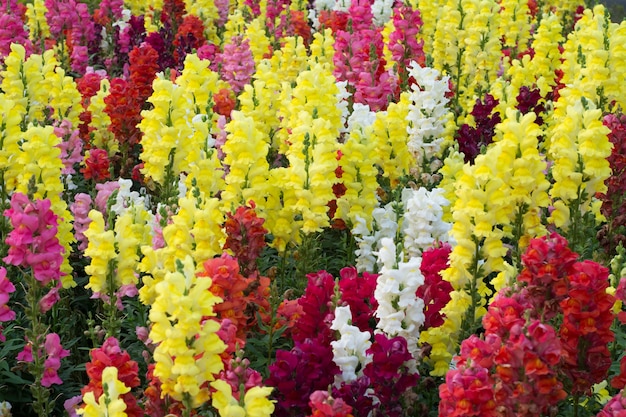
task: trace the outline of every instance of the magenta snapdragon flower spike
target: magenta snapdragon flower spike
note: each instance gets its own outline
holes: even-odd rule
[[[13,230],[6,237],[5,242],[9,247],[8,254],[3,260],[8,264],[32,269],[35,279],[45,286],[53,280],[59,280],[63,273],[60,268],[63,261],[63,255],[64,249],[57,239],[57,215],[52,212],[50,200],[37,200],[32,203],[26,195],[19,193],[14,193],[11,199],[11,207],[3,213],[8,217]]]
[[[38,351],[38,357],[44,359],[43,364],[43,372],[40,383],[44,387],[49,387],[54,384],[61,385],[63,382],[59,376],[58,371],[61,366],[61,360],[69,355],[69,350],[63,349],[61,344],[59,335],[55,333],[50,333],[46,335],[43,347],[43,351]],[[25,347],[17,356],[16,360],[30,363],[34,362],[35,358],[33,354],[33,346],[31,342],[27,340]]]
[[[16,43],[23,45],[26,51],[27,57],[32,52],[33,47],[28,35],[23,19],[24,10],[23,5],[18,6],[17,1],[13,0],[8,7],[0,8],[0,63],[11,51],[10,45]],[[11,13],[6,11],[11,9]]]
[[[16,290],[14,285],[7,277],[7,272],[4,267],[0,267],[0,322],[6,322],[15,319],[16,314],[8,305],[10,294]],[[4,342],[6,339],[2,332],[3,328],[0,324],[0,342]]]

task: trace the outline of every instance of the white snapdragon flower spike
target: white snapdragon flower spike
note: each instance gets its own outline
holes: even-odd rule
[[[336,377],[335,383],[339,386],[343,382],[349,382],[355,380],[362,375],[362,371],[365,367],[373,359],[365,353],[371,346],[371,334],[368,332],[363,332],[357,327],[351,324],[352,318],[352,314],[349,306],[338,306],[335,310],[335,317],[331,326],[331,329],[338,331],[340,335],[339,340],[330,342],[333,350],[333,360],[340,369],[342,373]]]
[[[389,238],[384,238],[380,240],[381,248],[378,252],[378,261],[381,265],[380,271],[374,295],[379,304],[375,314],[378,318],[377,331],[385,334],[389,337],[401,336],[406,339],[408,348],[414,358],[419,357],[420,351],[418,344],[420,329],[425,321],[423,300],[416,296],[417,289],[424,284],[424,277],[420,270],[421,262],[421,257],[412,257],[406,262],[402,261],[402,253],[398,256],[395,242]]]
[[[355,251],[357,271],[361,273],[366,271],[371,272],[375,270],[376,259],[373,248],[376,243],[376,239],[375,236],[371,236],[365,219],[357,215],[356,218],[356,223],[352,230],[352,233],[357,243],[358,247]]]
[[[405,213],[403,223],[404,247],[409,257],[418,257],[428,248],[433,246],[436,242],[446,242],[450,240],[448,234],[451,228],[451,223],[443,221],[443,207],[447,206],[451,203],[444,197],[445,190],[437,188],[430,191],[422,187],[416,190],[412,189],[404,189],[402,199],[405,204]]]
[[[347,126],[346,131],[350,132],[351,131],[356,128],[360,128],[364,130],[373,124],[376,118],[376,112],[371,111],[370,106],[365,104],[359,103],[354,103],[353,108],[353,112],[349,117],[347,121]]]
[[[382,238],[395,238],[399,227],[398,223],[399,219],[394,208],[394,203],[390,203],[383,207],[374,209],[372,213],[372,221],[371,230],[368,226],[366,220],[357,215],[356,218],[356,225],[353,227],[352,232],[359,248],[355,251],[356,259],[356,267],[359,272],[375,272],[376,259],[375,252],[380,249],[380,242]]]
[[[374,22],[376,26],[382,26],[389,21],[391,17],[393,12],[394,0],[375,0],[371,6],[371,10],[373,17]]]
[[[348,12],[351,6],[351,0],[335,0],[334,3],[332,10],[337,11],[344,12]]]
[[[416,81],[411,86],[409,110],[407,117],[409,123],[407,130],[409,137],[408,148],[415,156],[420,165],[426,164],[439,152],[445,131],[445,126],[450,113],[446,106],[449,100],[445,96],[449,91],[448,76],[440,78],[440,74],[437,70],[426,67],[422,67],[413,60],[408,69],[408,74]]]
[[[337,99],[337,107],[341,110],[341,114],[342,126],[345,126],[350,115],[349,106],[349,99],[351,95],[347,88],[347,81],[337,81],[336,84],[338,88]],[[346,131],[346,129],[342,127],[341,131]]]
[[[118,181],[119,187],[117,191],[116,202],[111,206],[111,210],[118,215],[120,215],[131,206],[138,206],[145,207],[145,198],[135,191],[131,191],[132,184],[132,180],[121,178]]]

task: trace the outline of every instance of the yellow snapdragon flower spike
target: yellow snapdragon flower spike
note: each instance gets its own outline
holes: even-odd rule
[[[190,405],[195,408],[210,400],[210,393],[206,383],[215,380],[214,375],[224,368],[220,355],[227,348],[216,333],[221,326],[218,322],[206,318],[216,315],[212,307],[222,300],[210,292],[211,279],[207,277],[200,278],[196,277],[196,267],[192,258],[188,256],[177,262],[176,272],[167,272],[163,280],[156,284],[156,297],[149,314],[152,325],[149,336],[157,345],[154,352],[155,365],[154,374],[161,382],[162,393],[180,401],[190,399]]]
[[[462,61],[464,50],[462,42],[465,36],[464,23],[464,15],[460,0],[448,0],[441,3],[441,16],[446,18],[437,19],[432,44],[433,68],[437,70],[444,75],[449,75],[452,79],[460,70],[458,63]]]
[[[291,173],[300,178],[296,185],[295,192],[297,200],[296,209],[302,214],[303,220],[302,230],[306,234],[318,231],[329,225],[327,203],[334,198],[332,187],[337,181],[335,171],[338,165],[337,158],[337,144],[341,123],[341,112],[338,106],[338,88],[329,66],[322,64],[312,64],[311,69],[300,73],[297,78],[290,102],[286,105],[291,109],[286,115],[284,129],[291,132],[287,139],[289,146],[286,152]]]
[[[276,69],[281,75],[281,79],[286,83],[290,83],[294,82],[301,72],[305,71],[309,63],[309,57],[305,46],[301,37],[297,36],[290,36],[282,39],[280,43],[284,42],[282,48],[275,50],[270,60],[272,67]]]
[[[498,12],[500,5],[490,0],[473,0],[462,2],[465,26],[462,44],[463,51],[459,79],[459,101],[463,109],[471,109],[477,97],[482,97],[484,93],[495,80],[502,64],[501,55],[502,57],[500,37],[497,31],[497,26],[502,17]]]
[[[522,116],[515,109],[508,109],[503,122],[497,126],[498,140],[488,148],[486,153],[477,157],[473,165],[466,164],[458,171],[459,157],[447,161],[450,174],[456,178],[455,184],[456,198],[452,211],[453,225],[449,235],[456,243],[450,255],[450,267],[442,272],[442,278],[451,283],[453,290],[452,299],[444,309],[446,319],[440,328],[428,330],[422,334],[421,340],[432,345],[434,354],[431,358],[435,367],[435,374],[448,368],[446,364],[452,357],[461,339],[467,336],[485,313],[488,300],[493,294],[485,281],[493,275],[489,285],[497,291],[508,283],[515,276],[518,265],[511,265],[503,259],[509,251],[502,242],[505,238],[515,243],[514,253],[519,255],[531,237],[545,234],[545,227],[539,222],[540,212],[550,204],[547,191],[550,186],[545,174],[547,163],[538,151],[538,137],[542,132],[535,122],[536,114],[530,113]]]
[[[78,117],[82,110],[81,97],[72,78],[66,75],[54,55],[54,51],[48,50],[41,54],[33,54],[26,58],[24,46],[17,44],[11,44],[11,52],[5,59],[5,70],[0,73],[2,80],[1,88],[5,92],[6,97],[14,101],[16,106],[15,110],[24,120],[24,125],[30,123],[49,124],[53,121],[69,120],[75,128],[80,122]]]
[[[141,158],[144,162],[142,173],[158,184],[164,185],[174,178],[166,178],[166,171],[171,172],[175,179],[181,171],[181,161],[184,157],[185,141],[180,139],[192,136],[192,131],[186,120],[186,115],[190,112],[192,104],[184,94],[184,89],[167,79],[162,74],[153,81],[153,93],[148,100],[154,106],[152,110],[142,112],[143,119],[138,126],[143,133]]]
[[[433,55],[433,45],[437,21],[441,20],[442,12],[444,9],[445,0],[436,0],[432,1],[422,0],[411,0],[409,2],[413,9],[418,9],[423,23],[418,34],[418,41],[423,41],[423,49],[425,54],[429,55]]]
[[[374,141],[370,140],[371,128],[366,129],[356,128],[351,131],[350,135],[344,144],[340,145],[342,156],[339,164],[342,169],[342,176],[340,181],[346,188],[345,194],[337,199],[337,210],[335,217],[344,220],[349,226],[357,223],[357,216],[367,220],[367,227],[371,226],[370,221],[373,210],[378,206],[377,190],[379,186],[377,179],[378,171],[375,165],[380,159]]]
[[[610,174],[610,168],[606,158],[610,155],[612,146],[608,138],[609,129],[601,123],[601,110],[592,108],[585,109],[581,100],[574,104],[567,107],[566,114],[552,130],[549,142],[548,155],[553,162],[552,171],[554,182],[549,194],[554,201],[554,210],[549,220],[558,227],[567,230],[570,224],[570,205],[576,203],[579,207],[571,207],[575,212],[582,215],[591,209],[591,200],[597,192],[603,192],[606,188],[604,181]],[[586,102],[588,106],[592,106],[591,102]]]
[[[155,107],[142,113],[143,119],[138,126],[143,133],[141,158],[144,162],[143,174],[173,193],[173,182],[177,180],[181,172],[189,172],[195,164],[207,159],[211,159],[214,148],[211,135],[215,127],[217,118],[212,112],[213,102],[212,96],[225,84],[220,82],[217,74],[209,69],[209,62],[198,58],[196,54],[190,54],[186,56],[182,73],[175,82],[165,79],[162,73],[153,82],[153,93],[148,100]]]
[[[102,380],[103,394],[96,400],[93,391],[86,392],[83,397],[84,407],[78,409],[77,413],[86,417],[125,417],[128,415],[124,412],[127,406],[120,396],[129,392],[131,389],[118,379],[118,368],[111,366],[107,366],[102,372]]]
[[[223,43],[227,42],[235,36],[237,36],[240,34],[245,33],[245,28],[246,24],[242,8],[247,6],[243,6],[243,4],[240,5],[243,7],[238,7],[233,11],[229,14],[228,19],[224,27],[224,32],[221,39]]]
[[[244,90],[239,94],[240,111],[247,116],[252,118],[255,122],[255,127],[266,137],[269,144],[273,147],[278,148],[276,141],[275,134],[279,129],[280,123],[278,116],[279,103],[278,92],[281,91],[281,82],[276,68],[273,68],[271,62],[265,59],[260,62],[257,66],[257,70],[251,83],[244,86]]]
[[[8,191],[14,189],[18,185],[17,178],[22,169],[13,156],[20,153],[19,143],[21,132],[20,126],[22,119],[19,113],[14,110],[15,106],[15,102],[7,98],[4,93],[0,93],[0,179]]]
[[[116,286],[129,285],[138,285],[138,280],[136,274],[137,267],[139,262],[139,252],[142,245],[150,244],[152,239],[152,232],[150,224],[152,220],[152,215],[144,207],[134,204],[129,207],[120,215],[116,217],[114,229],[115,235],[115,242],[117,250],[117,268],[115,276]]]
[[[267,417],[271,416],[275,409],[273,401],[267,398],[271,393],[274,388],[256,386],[249,388],[243,396],[242,401],[238,401],[233,397],[231,385],[222,380],[216,380],[211,383],[212,388],[216,389],[212,399],[212,404],[218,411],[221,417]]]
[[[609,28],[609,37],[610,41],[609,48],[609,60],[608,65],[610,74],[615,74],[615,77],[611,77],[606,88],[607,92],[615,101],[617,106],[621,107],[622,109],[626,108],[626,83],[616,81],[626,74],[626,19],[619,24],[610,23]]]
[[[98,148],[107,150],[109,156],[115,155],[119,150],[119,144],[114,135],[108,128],[111,123],[111,119],[104,110],[106,106],[104,99],[110,94],[110,81],[106,78],[100,81],[100,87],[97,93],[91,98],[87,109],[91,114],[91,121],[90,125],[93,129],[91,132],[93,146]]]
[[[244,34],[244,39],[248,39],[250,47],[255,63],[258,65],[261,60],[269,53],[270,49],[269,49],[271,42],[265,31],[265,20],[261,16],[257,17],[247,24],[245,33]]]
[[[178,212],[171,217],[171,222],[164,227],[162,232],[164,243],[163,247],[156,249],[149,245],[145,245],[141,247],[142,258],[137,269],[143,273],[143,285],[139,291],[139,299],[145,305],[153,305],[156,295],[156,285],[164,279],[166,273],[176,271],[176,259],[182,259],[190,255],[200,270],[204,261],[221,253],[221,249],[225,240],[225,234],[221,226],[224,221],[224,216],[221,210],[221,202],[213,197],[201,196],[197,199],[194,195],[195,189],[191,187],[186,195],[178,200]]]
[[[27,26],[30,28],[29,35],[29,40],[40,42],[51,36],[48,23],[45,15],[48,11],[43,0],[35,0],[31,3],[27,3],[26,15],[28,22]]]
[[[309,47],[310,51],[310,60],[312,63],[327,64],[330,66],[332,72],[332,68],[334,68],[333,57],[335,53],[334,44],[334,38],[331,29],[327,28],[323,31],[315,32],[313,35],[313,39]]]
[[[254,120],[239,111],[233,111],[231,115],[232,119],[225,128],[229,133],[226,141],[222,148],[225,155],[223,163],[228,166],[228,172],[225,177],[225,186],[222,196],[224,210],[230,211],[252,199],[259,207],[263,207],[262,197],[266,188],[269,168],[267,157],[269,146],[263,135],[257,128]]]
[[[415,160],[407,145],[409,137],[407,129],[408,123],[407,117],[409,110],[409,97],[407,93],[401,93],[400,100],[396,103],[390,103],[386,112],[377,112],[376,117],[371,127],[371,133],[370,140],[375,143],[374,147],[376,148],[379,157],[374,161],[382,170],[382,176],[389,178],[392,188],[396,186],[400,177],[409,174],[410,170],[415,164]]]
[[[504,46],[511,48],[512,56],[518,55],[516,54],[525,50],[528,43],[531,31],[531,19],[529,7],[527,2],[516,0],[504,0],[498,3],[500,7],[499,14],[500,16],[498,30],[498,37],[504,39]]]
[[[89,281],[85,288],[90,289],[95,293],[100,293],[107,294],[107,279],[110,274],[114,274],[112,262],[116,259],[117,255],[115,247],[115,235],[113,230],[106,230],[104,220],[102,213],[96,210],[91,210],[88,215],[91,220],[87,229],[84,233],[88,240],[88,245],[84,255],[90,257],[90,264],[85,267],[85,271],[89,276]]]
[[[271,186],[267,188],[266,201],[263,215],[266,220],[264,225],[272,234],[274,238],[270,245],[283,253],[289,243],[297,244],[301,244],[300,230],[302,226],[302,219],[298,218],[299,213],[296,208],[296,204],[298,200],[295,190],[298,189],[301,182],[301,178],[295,174],[289,168],[279,167],[269,171],[269,184],[274,184],[277,186]]]

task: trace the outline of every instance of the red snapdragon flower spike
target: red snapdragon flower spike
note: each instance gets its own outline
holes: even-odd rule
[[[276,351],[276,360],[269,368],[270,376],[266,381],[266,385],[275,387],[274,395],[277,400],[275,416],[279,417],[297,415],[306,415],[309,409],[308,404],[311,393],[320,390],[327,390],[334,380],[334,376],[341,372],[332,359],[333,357],[332,349],[329,343],[317,339],[308,339],[303,342],[296,342],[294,348],[289,351],[281,350]]]
[[[224,88],[222,88],[213,96],[214,102],[213,111],[218,114],[230,118],[231,112],[235,109],[236,105],[236,99],[232,91]]]
[[[103,394],[102,379],[102,373],[106,367],[114,367],[118,369],[118,379],[125,385],[130,388],[134,388],[139,386],[141,382],[138,376],[138,366],[137,362],[133,361],[128,353],[120,348],[118,340],[113,337],[109,337],[100,348],[93,349],[90,353],[91,361],[85,365],[87,374],[89,378],[89,383],[80,391],[83,395],[87,392],[93,392],[95,397],[98,398]],[[137,401],[131,391],[120,396],[127,406],[125,413],[130,417],[143,417],[144,413],[142,409],[138,406]]]
[[[494,382],[486,369],[478,366],[459,369],[449,371],[446,375],[446,382],[439,387],[439,394],[440,398],[439,409],[439,415],[449,417],[463,417],[467,416],[488,417],[497,416],[496,405],[493,392]]]
[[[605,379],[611,364],[611,356],[607,345],[613,341],[615,336],[611,329],[614,318],[612,310],[616,298],[606,292],[608,285],[608,269],[594,262],[586,260],[575,264],[569,282],[569,290],[566,298],[561,301],[560,305],[563,311],[563,317],[560,334],[563,350],[564,372],[574,381],[573,392],[578,393],[590,394],[592,385]]]
[[[242,275],[249,276],[254,272],[258,272],[256,261],[264,247],[266,246],[265,237],[267,230],[263,227],[264,219],[258,217],[255,210],[256,206],[254,201],[250,201],[248,206],[241,206],[236,209],[235,213],[227,213],[224,228],[227,235],[224,245],[224,250],[231,250],[241,266]]]
[[[85,167],[81,168],[80,170],[86,180],[93,179],[95,182],[100,183],[106,181],[111,178],[110,168],[111,162],[109,159],[107,151],[103,149],[91,149],[84,161]]]
[[[206,39],[204,36],[204,26],[203,22],[199,17],[192,15],[188,15],[183,18],[182,24],[179,26],[173,42],[174,50],[174,57],[176,61],[182,64],[187,54],[202,47],[206,43]]]
[[[210,291],[224,301],[214,306],[217,317],[223,319],[227,318],[237,327],[237,336],[245,341],[247,332],[246,324],[249,318],[245,314],[247,302],[243,292],[249,287],[249,279],[241,275],[239,265],[235,258],[227,254],[223,254],[220,258],[215,258],[207,260],[204,264],[204,271],[198,274],[199,277],[210,277],[212,281]]]
[[[330,309],[330,306],[335,289],[335,282],[334,277],[325,271],[320,271],[316,273],[307,274],[308,283],[303,296],[297,301],[302,307],[303,313],[292,330],[293,338],[295,342],[302,342],[308,339],[318,339],[324,343],[329,343],[333,338],[333,333],[330,328],[333,318],[333,314]]]
[[[372,330],[370,324],[371,320],[375,319],[375,313],[378,307],[378,303],[374,295],[378,275],[366,272],[361,275],[359,275],[355,267],[347,267],[340,270],[339,288],[341,293],[341,302],[350,306],[350,310],[352,314],[352,324],[357,327],[363,332]]]
[[[432,327],[437,327],[443,325],[444,319],[441,311],[450,300],[450,294],[454,288],[449,282],[442,279],[440,272],[448,267],[449,263],[449,255],[451,252],[451,246],[444,242],[441,246],[430,248],[422,253],[422,262],[420,266],[420,270],[424,277],[424,284],[417,289],[416,296],[420,298],[424,301],[424,311],[425,319],[422,331]]]
[[[141,46],[133,48],[129,55],[129,60],[130,64],[129,69],[129,77],[132,87],[136,92],[137,107],[140,111],[143,104],[150,96],[153,93],[152,84],[159,69],[157,62],[159,57],[157,51],[148,44],[144,42]]]

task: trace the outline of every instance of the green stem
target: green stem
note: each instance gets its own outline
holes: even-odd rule
[[[26,296],[27,300],[26,314],[30,322],[30,328],[26,329],[26,338],[31,345],[31,349],[33,361],[28,366],[30,372],[35,378],[34,383],[30,386],[30,390],[33,396],[33,408],[39,417],[47,417],[50,413],[52,409],[52,403],[49,401],[50,395],[50,390],[42,385],[42,380],[44,372],[43,343],[47,329],[42,320],[39,306],[39,302],[41,298],[41,285],[35,278],[32,271],[24,276],[28,287]]]
[[[183,396],[183,405],[182,416],[185,417],[190,417],[191,415],[191,411],[193,407],[191,396],[189,393],[184,393]]]
[[[477,305],[480,301],[480,297],[478,293],[478,289],[477,282],[479,278],[478,275],[479,271],[480,243],[476,237],[472,236],[475,246],[475,253],[473,257],[470,280],[468,289],[471,297],[471,303],[467,311],[464,316],[461,326],[459,342],[470,336],[474,331],[473,327],[476,320],[475,314],[477,309]]]
[[[106,334],[106,338],[113,336],[117,338],[120,328],[120,321],[118,318],[117,299],[115,277],[115,270],[116,266],[114,260],[110,260],[107,269],[107,294],[109,298],[108,302],[104,303],[105,317],[103,324]]]

